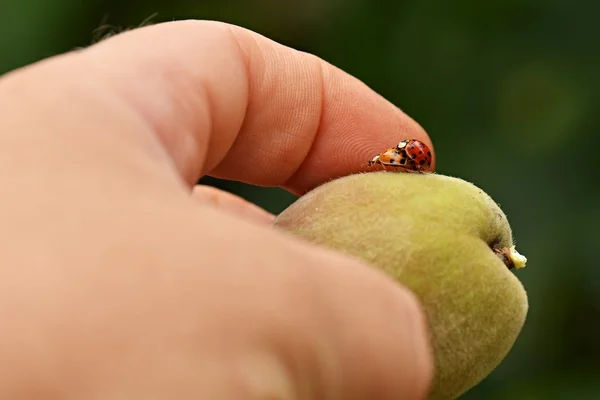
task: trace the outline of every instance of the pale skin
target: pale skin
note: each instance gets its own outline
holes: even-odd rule
[[[273,216],[242,200],[214,189],[193,186],[203,174],[282,188],[300,194],[332,178],[365,170],[366,160],[403,138],[417,138],[432,148],[427,134],[415,121],[359,81],[314,56],[290,49],[242,28],[215,22],[183,21],[152,26],[123,33],[84,50],[58,56],[0,77],[0,169],[1,173],[0,248],[0,398],[23,399],[423,399],[426,395],[433,372],[427,325],[419,303],[408,289],[358,260],[305,243],[268,226]]]

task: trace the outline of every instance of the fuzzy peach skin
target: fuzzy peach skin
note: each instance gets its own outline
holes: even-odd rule
[[[513,248],[513,235],[506,216],[490,196],[474,185],[460,179],[437,174],[417,174],[376,172],[352,175],[329,182],[304,195],[274,219],[274,226],[316,244],[348,254],[370,263],[412,290],[423,304],[431,330],[435,359],[435,375],[429,396],[429,400],[450,400],[458,397],[486,377],[502,360],[512,347],[524,324],[528,309],[528,301],[524,286],[493,250]],[[513,251],[517,267],[524,267],[524,258]]]

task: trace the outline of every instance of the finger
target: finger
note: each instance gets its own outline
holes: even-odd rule
[[[260,185],[283,186],[298,194],[332,178],[364,170],[370,158],[406,138],[416,138],[431,146],[431,141],[420,125],[358,80],[314,56],[291,49],[245,29],[217,22],[182,21],[155,25],[120,34],[80,52],[56,58],[46,63],[11,74],[12,78],[29,73],[17,90],[7,95],[6,102],[18,106],[17,97],[41,102],[40,93],[52,92],[51,101],[44,106],[51,108],[55,119],[86,121],[87,128],[118,137],[125,144],[127,135],[145,133],[156,135],[167,150],[170,160],[189,185],[193,184],[204,174]],[[28,103],[28,115],[35,112]]]
[[[232,214],[246,219],[265,224],[270,224],[274,219],[273,215],[252,203],[230,193],[210,186],[200,185],[196,185],[193,190],[192,197],[200,203]]]

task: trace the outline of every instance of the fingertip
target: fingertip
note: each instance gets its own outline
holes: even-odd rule
[[[374,391],[366,398],[421,400],[427,398],[434,372],[434,359],[430,333],[428,327],[426,314],[417,296],[408,288],[391,279],[387,275],[383,278],[388,281],[387,286],[381,283],[378,294],[373,293],[373,297],[378,296],[379,307],[382,311],[381,317],[385,322],[379,334],[381,352],[374,359],[373,364],[379,363],[380,386],[372,389]],[[373,368],[372,373],[378,370]]]
[[[411,340],[413,344],[410,348],[415,352],[413,358],[415,368],[413,369],[414,377],[412,378],[414,394],[412,398],[417,399],[423,399],[427,398],[433,378],[435,369],[435,363],[432,344],[431,343],[431,335],[428,324],[426,313],[421,303],[416,295],[408,289],[404,289],[400,295],[400,301],[406,309],[407,315],[407,319],[412,327],[412,336]]]
[[[333,307],[329,323],[335,332],[335,360],[327,365],[337,365],[338,371],[328,374],[330,387],[329,394],[334,393],[340,398],[362,400],[367,399],[394,400],[398,399],[421,400],[426,398],[433,378],[434,362],[426,314],[417,296],[407,287],[398,282],[385,273],[355,258],[333,252],[326,251],[319,255],[317,264],[320,271],[318,286],[339,302]]]

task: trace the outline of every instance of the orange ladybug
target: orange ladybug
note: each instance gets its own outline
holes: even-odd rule
[[[421,173],[429,168],[431,164],[431,153],[428,147],[420,141],[413,139],[402,140],[395,148],[390,148],[372,158],[368,163],[369,167],[375,164],[380,164],[385,169],[386,166],[402,169],[408,171],[413,171]]]
[[[396,148],[390,148],[376,156],[368,162],[369,166],[376,164],[380,164],[384,167],[389,166],[403,168],[412,170],[416,164],[410,159],[408,157],[405,152],[400,151]]]

